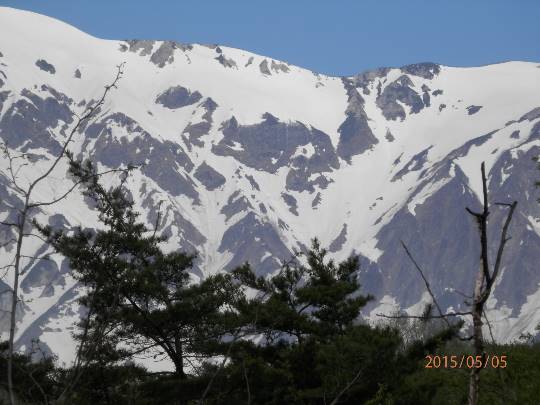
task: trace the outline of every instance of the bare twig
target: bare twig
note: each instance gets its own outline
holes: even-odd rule
[[[493,333],[491,324],[488,318],[485,310],[484,309],[483,314],[484,318],[488,326],[489,331],[491,339],[493,344],[495,344],[495,341]]]
[[[206,398],[215,380],[225,365],[226,362],[230,355],[233,346],[236,342],[238,338],[238,331],[233,337],[233,338],[229,344],[227,351],[222,360],[220,364],[216,369],[206,387],[201,397],[198,402],[199,405],[203,405]]]
[[[235,333],[231,341],[228,346],[227,351],[221,363],[215,371],[212,376],[199,401],[199,405],[203,405],[206,397],[209,393],[215,379],[224,367],[226,362],[229,357],[233,347],[237,340],[241,338],[240,334],[241,330],[239,329],[235,331]],[[258,321],[259,313],[258,307],[255,313],[253,325],[257,325]],[[250,333],[249,330],[246,335]]]
[[[458,337],[462,340],[472,340],[473,342],[475,356],[485,356],[483,340],[482,324],[482,316],[486,321],[493,342],[494,340],[493,331],[484,309],[485,304],[493,290],[493,286],[499,276],[505,244],[511,239],[507,234],[517,203],[494,203],[498,206],[508,207],[509,211],[503,226],[493,272],[490,273],[488,257],[488,247],[487,226],[489,214],[488,190],[485,165],[482,161],[481,167],[482,185],[482,212],[476,212],[467,207],[466,211],[476,219],[480,236],[481,254],[480,267],[476,275],[473,296],[470,305],[472,311],[444,314],[437,302],[425,275],[405,244],[401,242],[409,258],[413,263],[420,274],[429,293],[440,315],[415,316],[411,315],[399,315],[395,316],[379,314],[377,315],[387,318],[395,318],[432,319],[441,318],[450,326],[447,318],[451,316],[472,315],[473,327],[473,333],[468,337]],[[470,374],[468,400],[468,405],[477,405],[478,397],[481,368],[473,368]],[[469,298],[465,294],[461,293],[465,297]]]
[[[72,185],[69,189],[60,196],[49,201],[45,202],[38,202],[30,204],[28,208],[34,208],[53,205],[64,199],[79,185],[89,179],[85,178],[83,179],[79,180]],[[113,173],[123,172],[126,169],[111,169],[106,171],[94,174],[96,175],[93,176],[98,177]]]
[[[427,290],[432,299],[433,302],[436,307],[439,314],[439,318],[443,319],[449,328],[452,328],[447,318],[448,315],[445,315],[437,301],[429,283],[426,278],[422,270],[410,252],[408,248],[402,240],[401,243],[407,255],[414,265],[420,274],[423,280]]]
[[[508,240],[507,233],[517,203],[515,200],[512,204],[502,203],[496,203],[496,205],[510,207],[510,209],[503,227],[494,268],[492,273],[490,273],[488,258],[488,248],[487,227],[489,212],[487,182],[484,161],[481,165],[483,200],[483,209],[482,213],[476,213],[467,208],[467,212],[474,216],[477,222],[480,235],[481,251],[481,265],[476,277],[473,297],[472,310],[473,332],[472,337],[475,356],[485,356],[482,326],[483,326],[482,317],[486,320],[492,340],[494,341],[492,329],[485,312],[485,304],[488,300],[500,271],[504,248]],[[478,402],[481,368],[472,368],[470,374],[468,400],[468,405],[476,405]]]
[[[0,221],[0,224],[6,226],[15,227],[19,227],[19,224],[11,222],[4,221]]]
[[[445,319],[449,317],[454,317],[470,315],[473,313],[468,311],[466,312],[462,312],[446,313],[439,315],[435,315],[423,316],[403,314],[397,315],[389,315],[378,313],[377,316],[389,319],[420,319],[425,320],[426,318],[431,319]]]
[[[163,200],[160,200],[157,207],[157,215],[155,223],[154,230],[152,238],[155,238],[156,234],[160,224],[161,216],[161,206],[163,202]]]
[[[32,382],[32,383],[38,390],[43,398],[44,402],[42,402],[46,405],[48,405],[49,404],[47,396],[44,390],[39,383],[35,378],[33,374],[33,372],[29,372],[24,368],[16,363],[15,365],[19,370],[20,371],[28,376]]]
[[[248,377],[247,372],[245,365],[245,360],[244,358],[242,363],[243,369],[243,373],[246,385],[247,395],[247,405],[251,405],[251,394],[250,385]]]
[[[32,193],[37,186],[44,180],[48,178],[68,152],[68,147],[81,125],[93,116],[96,111],[102,106],[108,94],[112,88],[115,88],[123,73],[123,68],[124,64],[117,65],[117,72],[112,84],[106,86],[102,96],[97,103],[87,108],[82,116],[78,119],[65,140],[59,153],[54,159],[46,171],[28,184],[28,187],[24,189],[18,184],[17,179],[18,173],[22,165],[14,170],[14,160],[25,157],[26,155],[12,156],[7,145],[3,145],[2,149],[7,157],[9,165],[8,169],[11,177],[11,182],[17,192],[24,197],[24,203],[22,209],[19,210],[19,217],[17,223],[4,223],[4,225],[13,226],[18,232],[15,254],[14,272],[8,345],[7,374],[9,396],[11,405],[15,405],[16,403],[13,385],[13,369],[14,341],[16,325],[16,311],[19,300],[18,295],[21,259],[25,257],[22,253],[23,242],[26,235],[25,228],[31,215],[31,210],[39,206],[48,204],[38,203],[31,202]],[[55,199],[52,203],[59,201],[59,199]]]
[[[505,204],[497,203],[500,205],[510,207],[507,217],[504,224],[498,249],[492,278],[491,282],[487,285],[490,290],[492,286],[499,273],[504,249],[507,241],[511,239],[507,236],[508,229],[517,205],[517,201],[512,202],[514,203],[509,204]]]
[[[354,377],[338,394],[330,404],[331,405],[337,405],[340,399],[356,382],[360,377],[362,373],[362,367]]]

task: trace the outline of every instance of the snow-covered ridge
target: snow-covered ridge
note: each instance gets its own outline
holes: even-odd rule
[[[80,112],[111,80],[118,64],[125,62],[124,76],[98,117],[76,137],[72,151],[91,157],[101,166],[114,167],[131,162],[147,164],[128,181],[144,219],[154,222],[157,202],[163,201],[163,232],[170,237],[167,248],[195,250],[200,254],[195,273],[201,277],[248,261],[263,274],[275,270],[279,260],[288,258],[292,248],[303,249],[316,235],[338,260],[354,252],[362,255],[361,281],[366,290],[393,306],[416,308],[423,298],[423,285],[402,255],[398,242],[403,238],[415,251],[444,307],[460,308],[463,299],[449,290],[470,291],[478,257],[476,230],[462,208],[478,204],[480,161],[485,161],[490,170],[490,192],[494,200],[518,199],[518,214],[512,226],[513,241],[508,246],[506,268],[494,294],[493,311],[500,340],[512,340],[524,331],[533,331],[539,318],[540,209],[532,182],[536,172],[531,157],[540,154],[540,63],[511,62],[474,68],[455,68],[429,63],[382,69],[342,78],[321,75],[287,63],[233,48],[161,41],[122,41],[97,39],[59,21],[33,13],[2,7],[0,11],[0,136],[12,148],[45,157],[21,175],[32,177],[53,155],[71,121],[71,111]],[[62,328],[76,313],[77,288],[62,257],[49,267],[34,262],[25,274],[22,291],[31,299],[21,312],[19,345],[28,345],[30,337],[41,336],[54,352],[70,333]],[[76,193],[38,216],[45,221],[53,214],[57,224],[97,226],[95,214]],[[58,195],[69,183],[63,165],[38,193],[41,199]],[[5,202],[14,197],[6,186],[7,178],[0,173],[0,195]],[[0,249],[0,263],[12,252],[10,244]],[[0,201],[0,219],[9,214],[9,206]],[[0,160],[0,168],[5,172],[6,160]],[[494,226],[501,214],[493,213]],[[41,247],[37,242],[28,249]]]

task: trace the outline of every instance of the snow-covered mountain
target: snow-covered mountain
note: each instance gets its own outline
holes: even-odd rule
[[[484,160],[489,170],[489,191],[493,201],[518,201],[502,271],[488,313],[498,339],[506,342],[534,329],[540,320],[540,210],[533,157],[540,155],[540,63],[511,62],[472,68],[458,68],[426,63],[368,71],[352,77],[331,77],[235,48],[161,41],[122,41],[97,39],[52,18],[8,8],[0,8],[0,136],[12,150],[31,153],[31,164],[21,170],[20,181],[34,177],[56,153],[77,112],[101,95],[104,85],[111,82],[118,64],[125,61],[125,75],[94,121],[78,133],[70,150],[91,158],[103,167],[115,168],[128,163],[146,164],[127,181],[144,219],[154,222],[160,200],[163,213],[162,231],[169,236],[168,248],[199,252],[196,274],[201,277],[249,261],[261,275],[272,271],[296,249],[304,249],[316,235],[340,260],[355,252],[362,256],[361,281],[364,289],[378,298],[365,314],[375,320],[377,312],[401,309],[418,310],[427,298],[423,284],[398,243],[405,240],[424,269],[443,308],[464,309],[463,297],[456,292],[470,293],[479,258],[477,229],[464,207],[479,208],[480,164]],[[29,261],[22,275],[18,346],[24,350],[36,336],[52,351],[69,360],[73,345],[69,334],[78,315],[77,286],[64,259],[54,255],[52,261]],[[96,215],[79,193],[73,193],[65,200],[38,213],[37,218],[57,226],[97,226]],[[0,219],[9,218],[18,202],[9,186],[6,158],[0,158]],[[43,199],[59,195],[72,184],[63,164],[36,194]],[[0,227],[0,265],[10,262],[14,249],[9,229]],[[503,209],[491,213],[493,250],[498,237],[494,232],[505,214]],[[28,254],[47,251],[38,239],[28,239]],[[0,303],[5,309],[10,300],[3,294]],[[2,289],[9,285],[9,271]],[[0,326],[7,331],[5,316]]]

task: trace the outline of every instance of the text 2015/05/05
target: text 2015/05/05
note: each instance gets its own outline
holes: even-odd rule
[[[490,354],[482,355],[471,355],[463,354],[461,355],[429,355],[425,356],[426,363],[425,364],[425,368],[432,368],[436,369],[443,368],[470,368],[468,369],[477,368],[507,368],[507,355],[494,355]]]

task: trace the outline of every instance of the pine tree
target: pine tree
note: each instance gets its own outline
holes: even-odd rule
[[[389,373],[385,366],[395,360],[396,351],[400,345],[400,338],[395,330],[374,328],[358,323],[360,311],[372,297],[360,294],[357,274],[359,266],[358,258],[354,256],[337,264],[327,258],[327,251],[321,247],[318,241],[314,240],[311,250],[306,254],[306,266],[294,260],[285,264],[279,273],[269,278],[257,277],[247,264],[233,271],[235,278],[253,294],[254,298],[238,301],[238,313],[245,327],[260,338],[256,344],[247,339],[237,343],[230,354],[231,360],[215,390],[211,403],[239,403],[249,398],[250,403],[330,403],[335,398],[345,398],[358,391],[364,391],[360,397],[369,398],[377,393],[378,386],[373,380],[382,381],[381,373]]]
[[[365,296],[358,293],[360,286],[357,279],[358,258],[353,256],[337,265],[331,260],[326,260],[327,252],[315,238],[311,249],[307,254],[307,266],[301,265],[294,261],[285,264],[278,274],[268,279],[256,277],[248,265],[243,266],[233,271],[236,278],[244,285],[259,292],[258,296],[250,301],[246,301],[247,305],[242,310],[247,319],[258,319],[258,326],[267,330],[266,340],[271,342],[277,339],[295,338],[300,344],[306,336],[315,336],[320,340],[326,340],[341,333],[357,319],[360,311],[372,297],[369,295]]]
[[[92,364],[102,367],[120,363],[136,355],[170,359],[174,367],[174,378],[183,380],[187,378],[187,360],[212,354],[213,347],[223,338],[232,334],[232,307],[242,294],[230,275],[224,274],[209,277],[200,283],[194,283],[189,277],[195,256],[178,251],[165,254],[161,247],[166,238],[156,234],[158,223],[152,230],[139,220],[125,183],[132,166],[127,168],[119,185],[106,190],[94,174],[96,170],[89,161],[83,163],[72,159],[70,173],[84,184],[84,195],[94,201],[103,230],[77,229],[72,233],[39,226],[56,251],[68,258],[75,276],[87,291],[80,302],[87,308],[88,315],[81,323],[78,338],[81,343],[76,370]]]

